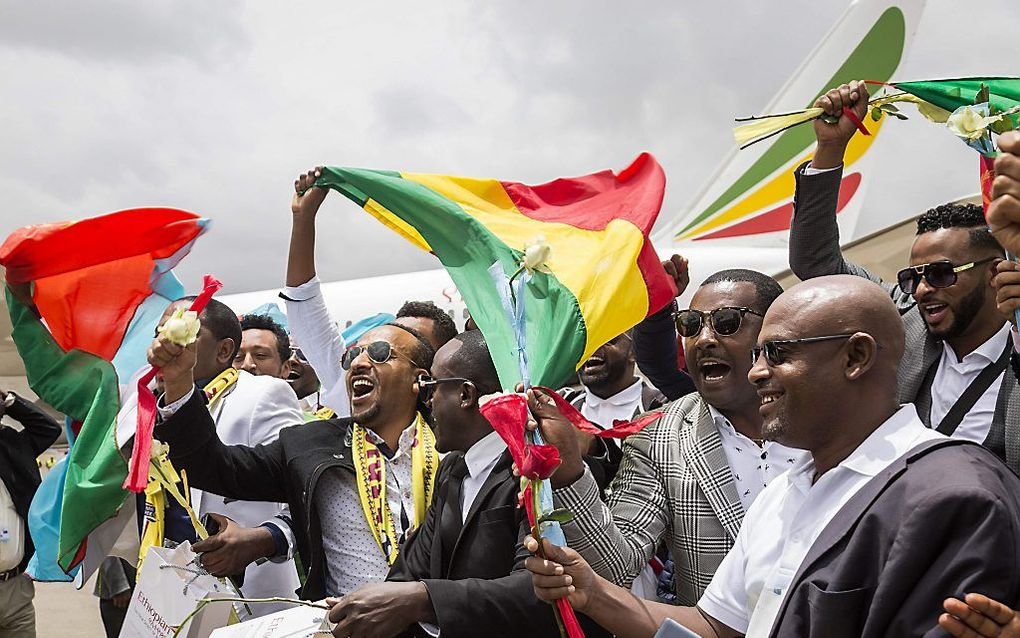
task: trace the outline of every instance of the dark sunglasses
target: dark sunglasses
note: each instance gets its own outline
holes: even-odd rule
[[[958,280],[958,273],[971,269],[978,265],[998,259],[997,257],[989,257],[955,266],[950,261],[939,261],[908,267],[899,271],[897,277],[899,288],[906,294],[914,294],[922,278],[926,280],[928,284],[935,288],[945,288],[956,284]]]
[[[423,368],[412,359],[396,351],[391,344],[385,341],[376,341],[364,346],[354,346],[348,349],[344,354],[341,361],[342,368],[346,371],[350,369],[354,361],[362,352],[366,353],[370,360],[377,364],[381,364],[385,363],[394,357],[403,359],[418,368]]]
[[[780,365],[786,361],[786,354],[783,350],[784,347],[798,344],[815,343],[840,339],[848,339],[856,334],[856,333],[851,333],[804,338],[799,339],[779,340],[765,341],[762,346],[753,347],[751,351],[752,361],[753,366],[756,362],[764,352],[766,363],[771,366],[776,366]]]
[[[697,310],[689,309],[678,312],[675,316],[676,329],[681,336],[688,338],[698,335],[702,330],[707,315],[713,330],[720,336],[729,336],[735,334],[739,329],[744,315],[749,313],[760,317],[764,315],[747,307],[719,307],[707,313]]]
[[[474,385],[469,379],[456,377],[448,378],[423,378],[419,380],[419,395],[420,399],[426,402],[430,401],[433,397],[437,386],[446,383],[465,383],[474,387]]]
[[[296,347],[292,347],[292,353],[295,358],[299,361],[307,364],[308,360],[301,349]]]

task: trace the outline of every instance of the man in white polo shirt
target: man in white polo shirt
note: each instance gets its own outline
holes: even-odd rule
[[[749,376],[760,394],[764,437],[812,453],[764,489],[746,515],[737,540],[696,607],[673,607],[638,601],[595,575],[573,550],[548,546],[550,561],[532,557],[528,562],[537,594],[548,601],[567,595],[578,610],[621,637],[651,637],[668,618],[703,636],[765,638],[834,638],[926,635],[936,627],[943,600],[960,591],[979,591],[1001,600],[1020,598],[1020,480],[990,452],[971,442],[951,440],[923,426],[910,405],[897,405],[897,365],[904,348],[904,333],[894,306],[878,285],[850,276],[831,276],[800,284],[778,298],[766,314]]]

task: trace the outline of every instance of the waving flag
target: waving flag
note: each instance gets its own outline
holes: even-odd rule
[[[665,187],[665,174],[652,156],[644,153],[618,175],[608,171],[533,186],[497,180],[333,167],[325,169],[315,185],[336,189],[411,242],[436,255],[449,272],[486,339],[504,388],[511,389],[522,379],[519,348],[511,318],[504,309],[509,281],[517,273],[528,245],[548,245],[548,260],[527,278],[522,305],[528,367],[533,383],[556,387],[599,347],[666,305],[675,295],[674,283],[663,270],[648,236],[660,209]]]
[[[0,263],[6,268],[7,302],[13,326],[13,339],[24,362],[29,385],[42,399],[66,415],[70,453],[48,473],[31,506],[28,524],[37,550],[28,570],[38,580],[67,580],[85,558],[89,540],[95,540],[107,551],[123,527],[109,530],[113,537],[97,539],[97,528],[117,516],[127,494],[121,486],[127,474],[127,462],[116,445],[114,429],[121,406],[130,399],[130,377],[145,364],[145,354],[159,319],[168,305],[185,293],[171,269],[189,252],[196,238],[204,232],[208,222],[189,212],[167,208],[143,208],[123,211],[81,221],[25,227],[12,233],[0,248]],[[106,552],[101,550],[85,571],[95,570]]]

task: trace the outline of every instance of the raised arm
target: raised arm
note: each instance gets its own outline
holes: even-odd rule
[[[321,402],[343,417],[350,414],[349,400],[339,362],[346,347],[343,337],[325,303],[315,269],[315,217],[329,190],[312,186],[322,167],[318,167],[298,177],[294,184],[295,191],[292,200],[292,230],[285,290],[280,294],[286,305],[290,332],[294,340],[301,348],[321,383]]]
[[[0,390],[0,396],[9,396],[13,398],[10,406],[4,405],[0,410],[0,416],[6,414],[23,425],[24,429],[19,436],[27,437],[35,454],[40,455],[59,438],[61,428],[58,422],[35,405],[15,393]]]
[[[653,385],[669,399],[674,400],[695,390],[692,378],[678,367],[678,343],[673,314],[675,310],[675,303],[671,303],[667,307],[644,320],[634,328],[634,347],[637,366]],[[689,275],[687,259],[679,255],[673,255],[670,259],[662,262],[663,268],[673,277],[679,297],[689,285]]]

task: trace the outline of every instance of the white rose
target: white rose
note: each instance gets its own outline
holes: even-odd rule
[[[200,328],[200,322],[196,312],[179,308],[157,329],[159,333],[165,335],[173,343],[183,346],[187,346],[196,341]]]
[[[544,237],[540,236],[532,242],[525,246],[523,266],[530,272],[538,271],[545,272],[549,272],[548,268],[546,264],[551,254],[551,247],[545,241]]]
[[[979,107],[969,105],[958,108],[950,115],[946,123],[948,128],[956,135],[964,140],[977,141],[986,134],[986,127],[1002,118],[998,116],[986,117]]]

